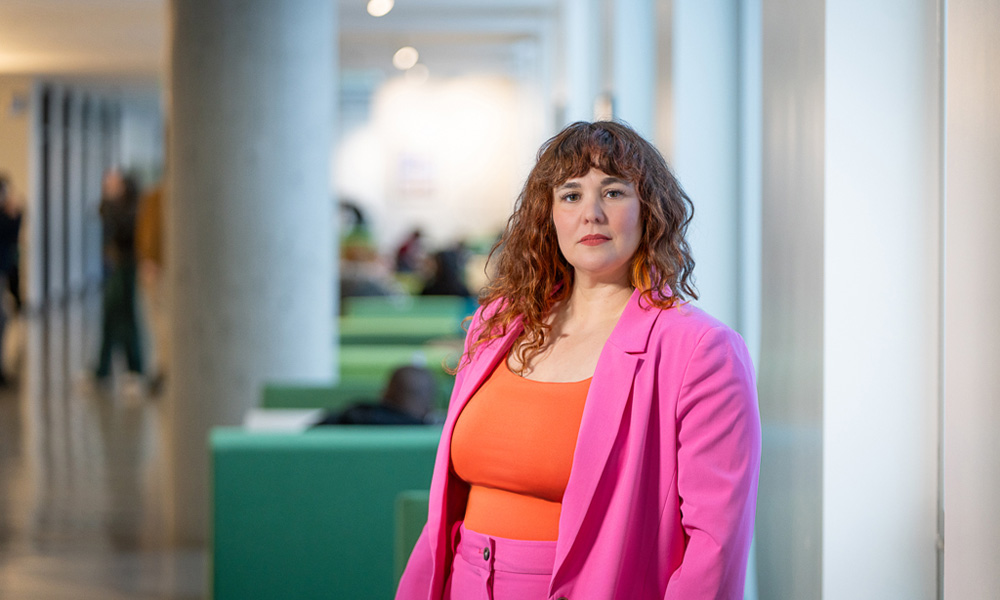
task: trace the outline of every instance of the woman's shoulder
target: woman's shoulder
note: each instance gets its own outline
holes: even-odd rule
[[[706,330],[720,327],[729,328],[726,324],[701,308],[689,302],[683,302],[669,308],[659,309],[662,311],[658,321],[662,321],[676,327],[684,327],[696,330]]]
[[[651,332],[651,341],[661,344],[668,344],[675,345],[679,343],[686,345],[694,346],[707,340],[744,345],[742,338],[738,333],[722,321],[700,308],[690,303],[682,303],[672,307],[661,309],[652,309],[660,311]]]

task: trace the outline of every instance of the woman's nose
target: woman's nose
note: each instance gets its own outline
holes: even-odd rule
[[[587,222],[603,223],[606,218],[600,199],[592,199],[585,203],[584,217]]]

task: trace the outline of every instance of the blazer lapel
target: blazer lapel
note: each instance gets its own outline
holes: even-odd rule
[[[620,430],[625,408],[630,398],[634,376],[642,361],[653,325],[660,311],[639,304],[639,291],[635,291],[602,351],[588,392],[570,476],[563,498],[555,560],[554,581],[572,548],[579,533]]]
[[[437,532],[429,537],[431,555],[436,563],[445,555],[445,548],[450,542],[451,532],[446,530],[447,523],[442,522],[442,517],[447,514],[448,484],[450,474],[451,439],[458,417],[475,392],[494,370],[499,361],[506,356],[514,340],[522,329],[520,321],[516,321],[509,329],[506,335],[491,341],[478,349],[475,360],[463,368],[469,370],[462,375],[461,385],[454,391],[443,428],[434,469],[435,476],[432,480],[429,501],[428,532]],[[443,585],[443,579],[438,583]]]

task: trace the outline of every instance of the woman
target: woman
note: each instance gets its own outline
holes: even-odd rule
[[[471,324],[438,452],[430,493],[428,520],[400,582],[397,599],[551,598],[696,600],[741,598],[754,517],[760,452],[760,430],[752,365],[741,337],[685,300],[696,297],[690,279],[694,263],[683,235],[691,218],[691,204],[655,148],[626,126],[612,122],[572,124],[543,146],[497,249],[497,271]]]

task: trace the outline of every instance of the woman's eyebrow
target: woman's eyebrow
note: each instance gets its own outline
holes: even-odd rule
[[[615,177],[610,176],[605,178],[601,181],[601,186],[611,185],[612,184],[631,185],[631,182]],[[556,189],[571,188],[578,189],[582,187],[580,183],[573,181],[568,181],[556,187]]]
[[[582,187],[580,183],[571,181],[567,181],[557,187],[556,189],[571,188],[578,189]]]

